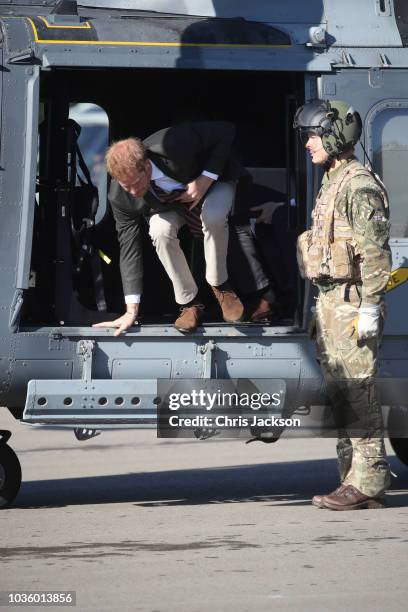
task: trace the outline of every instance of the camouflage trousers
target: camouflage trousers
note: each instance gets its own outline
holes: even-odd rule
[[[320,291],[316,307],[316,321],[317,347],[323,374],[332,408],[335,425],[338,433],[337,454],[341,482],[353,485],[364,494],[371,497],[379,495],[389,488],[391,480],[389,467],[386,457],[383,434],[384,429],[380,403],[378,401],[375,384],[379,338],[362,341],[357,341],[356,320],[360,303],[359,288],[355,285],[348,286],[344,284],[327,291]]]

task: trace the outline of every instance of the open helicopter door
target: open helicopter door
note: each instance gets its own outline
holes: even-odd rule
[[[287,95],[285,99],[286,119],[286,141],[285,145],[286,153],[286,161],[287,175],[286,179],[287,209],[287,231],[293,252],[293,258],[292,267],[296,272],[296,280],[297,308],[295,316],[295,324],[301,327],[304,323],[304,311],[309,293],[298,273],[298,268],[295,259],[295,253],[297,237],[304,229],[306,221],[306,212],[305,207],[301,204],[306,200],[305,167],[305,158],[302,146],[296,132],[293,128],[293,122],[296,111],[301,103],[296,95]]]
[[[322,168],[313,165],[297,133],[293,128],[294,115],[298,107],[317,97],[317,77],[312,74],[305,74],[304,89],[304,103],[293,96],[288,96],[286,100],[287,113],[286,120],[287,163],[288,173],[293,179],[288,178],[291,183],[291,197],[287,199],[290,206],[288,217],[288,225],[298,235],[311,226],[311,215],[316,197],[319,190],[322,176]],[[298,319],[299,326],[307,330],[312,314],[312,308],[315,304],[316,289],[309,280],[302,281],[298,273],[298,302],[299,306]]]

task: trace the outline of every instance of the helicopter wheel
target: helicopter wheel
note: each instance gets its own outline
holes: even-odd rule
[[[18,494],[21,483],[21,467],[17,456],[10,446],[4,443],[0,444],[0,509],[9,506]]]

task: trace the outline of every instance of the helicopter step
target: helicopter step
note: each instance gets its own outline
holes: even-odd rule
[[[160,402],[157,392],[158,379],[128,380],[90,380],[76,379],[74,380],[32,380],[28,383],[26,403],[23,415],[23,421],[31,424],[85,426],[90,428],[97,425],[99,430],[104,425],[130,425],[154,427],[157,421],[157,406]]]

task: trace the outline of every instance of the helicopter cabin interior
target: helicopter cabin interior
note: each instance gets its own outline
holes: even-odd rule
[[[159,129],[188,120],[229,120],[237,127],[234,149],[253,177],[248,207],[272,201],[285,203],[276,209],[270,225],[251,222],[264,268],[276,293],[279,306],[273,325],[297,325],[301,319],[303,287],[298,275],[295,252],[296,237],[305,226],[305,209],[298,204],[304,200],[304,155],[292,129],[293,113],[304,98],[304,74],[291,72],[130,69],[55,69],[43,71],[41,76],[37,183],[31,263],[30,287],[26,292],[20,323],[25,327],[62,325],[84,326],[118,316],[125,308],[119,268],[119,249],[113,217],[106,195],[109,183],[103,163],[103,150],[96,158],[92,148],[80,147],[92,175],[92,164],[99,164],[99,175],[104,174],[105,188],[99,195],[99,208],[95,211],[95,192],[76,146],[78,131],[69,111],[79,104],[96,105],[106,116],[106,142],[133,136],[144,138]],[[147,223],[143,223],[144,257],[144,286],[139,321],[148,324],[171,324],[177,309],[172,288],[148,235]],[[205,281],[202,245],[183,228],[180,234],[181,244],[208,308],[205,322],[220,321],[220,311]],[[102,128],[94,125],[89,132],[91,123],[80,126],[91,135],[87,140],[94,145]]]

